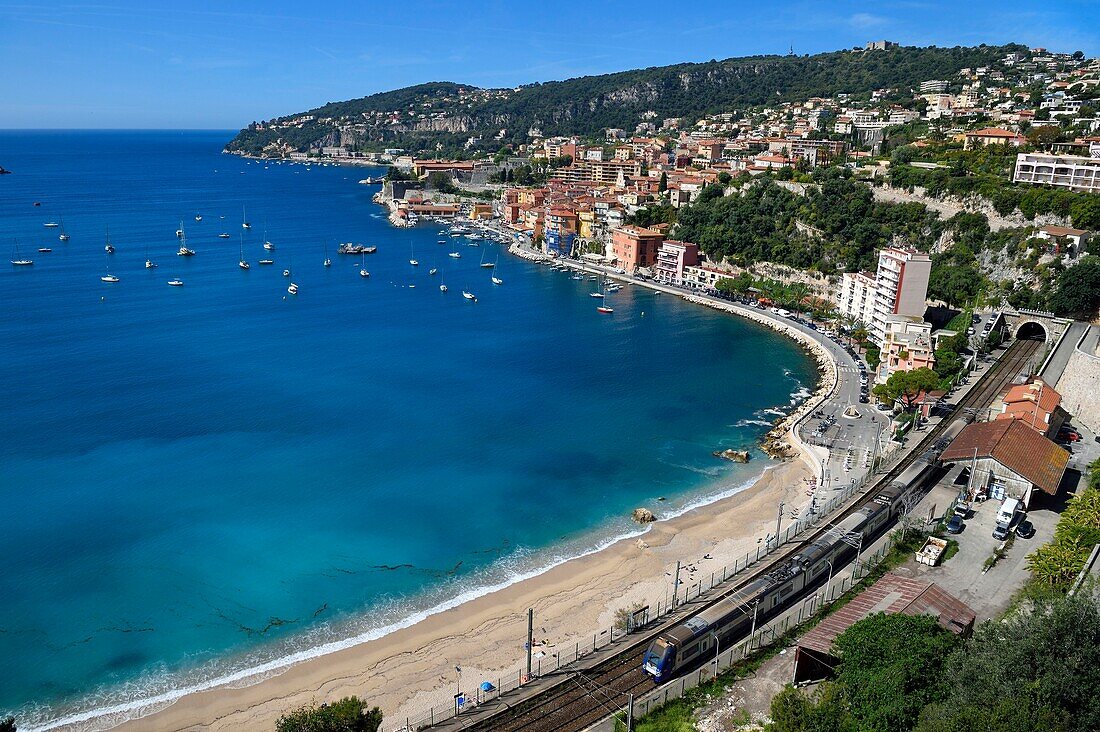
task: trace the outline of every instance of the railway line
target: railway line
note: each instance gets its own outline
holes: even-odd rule
[[[653,638],[668,628],[694,616],[758,578],[820,537],[827,529],[823,526],[800,541],[792,541],[772,558],[751,572],[731,579],[729,587],[710,598],[685,604],[689,610],[633,638],[615,654],[589,668],[565,667],[554,673],[561,678],[541,693],[509,705],[505,699],[494,702],[501,707],[487,716],[447,724],[461,730],[498,730],[502,732],[580,732],[601,719],[622,709],[630,694],[641,694],[654,688],[653,680],[641,671],[645,650]],[[832,518],[831,522],[841,520],[864,505],[868,498],[887,485],[911,463],[933,448],[943,448],[939,443],[944,432],[957,416],[979,416],[1002,388],[1027,366],[1042,345],[1042,341],[1017,340],[988,369],[952,411],[930,430],[906,456],[857,496],[853,497],[845,509]]]

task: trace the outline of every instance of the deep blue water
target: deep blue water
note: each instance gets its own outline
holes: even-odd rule
[[[15,173],[0,178],[0,249],[16,239],[33,268],[0,267],[0,491],[4,520],[0,546],[0,657],[14,663],[0,684],[0,709],[21,710],[25,722],[148,692],[380,626],[477,587],[502,580],[630,530],[629,510],[667,495],[666,512],[745,481],[761,469],[720,464],[709,453],[718,446],[749,446],[767,429],[759,422],[815,377],[811,363],[792,343],[752,324],[631,286],[612,296],[614,316],[596,314],[588,283],[502,255],[497,288],[477,263],[498,246],[463,247],[460,261],[446,257],[435,226],[394,231],[356,179],[381,171],[261,164],[219,154],[228,132],[0,132],[0,164]],[[335,241],[376,243],[369,281],[358,277],[358,260],[334,254]],[[254,227],[244,238],[251,271],[237,269],[243,205]],[[276,246],[274,267],[257,267],[264,228]],[[121,282],[104,284],[106,227],[117,250],[109,265]],[[180,219],[198,256],[175,257]],[[43,222],[61,217],[72,238],[66,245]],[[442,295],[428,268],[441,267],[451,291]],[[287,265],[302,293],[287,297]],[[479,295],[476,305],[462,301],[463,286]],[[322,268],[326,241],[335,264]],[[186,281],[182,289],[165,286],[174,275]],[[142,267],[147,255],[161,264],[155,271]]]

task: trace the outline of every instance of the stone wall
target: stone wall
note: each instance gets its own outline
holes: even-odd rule
[[[1062,406],[1072,415],[1075,420],[1096,434],[1100,434],[1100,357],[1084,352],[1078,348],[1073,351],[1056,388],[1063,396]]]

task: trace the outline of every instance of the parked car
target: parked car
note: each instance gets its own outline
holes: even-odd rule
[[[1016,526],[1015,531],[1016,536],[1023,539],[1028,539],[1035,535],[1035,529],[1033,525],[1030,521],[1025,519],[1023,520]]]
[[[1058,434],[1058,439],[1073,442],[1079,441],[1081,437],[1080,433],[1071,428],[1062,428]]]
[[[966,526],[961,516],[953,515],[948,522],[946,528],[949,534],[960,534]]]
[[[1003,540],[1007,538],[1009,534],[1009,527],[1001,525],[997,525],[994,529],[992,533],[993,538],[999,541]]]

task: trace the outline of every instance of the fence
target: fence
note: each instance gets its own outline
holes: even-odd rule
[[[459,706],[457,698],[431,707],[416,718],[409,717],[392,726],[383,725],[384,732],[413,732],[451,720],[478,707],[497,700],[541,677],[548,677],[570,669],[572,665],[598,651],[627,638],[630,634],[611,627],[592,635],[591,640],[575,642],[573,648],[560,647],[554,655],[532,659],[532,679],[526,679],[524,670],[513,671],[496,679],[494,688],[484,691],[478,686],[472,694],[465,694],[463,704]],[[869,472],[850,483],[806,517],[795,521],[782,532],[780,541],[776,542],[771,533],[756,549],[696,582],[673,586],[672,594],[666,589],[665,597],[652,599],[649,605],[655,609],[650,625],[672,616],[687,603],[692,602],[764,559],[843,506],[854,495],[879,477]],[[787,617],[797,616],[796,625],[804,619],[801,614],[805,602],[757,630],[754,639],[761,639]],[[903,452],[897,451],[888,455],[880,455],[876,466],[881,470],[893,464]],[[852,586],[841,578],[840,595]],[[785,632],[788,626],[770,635],[771,640]],[[742,659],[743,655],[727,662],[726,667]],[[833,579],[833,594],[837,593],[837,579]]]
[[[714,660],[661,688],[634,700],[633,713],[635,719],[654,711],[670,701],[683,697],[686,692],[714,679],[720,674],[751,655],[756,649],[769,645],[812,618],[830,603],[852,589],[861,579],[891,551],[897,540],[892,533],[869,556],[865,556],[849,571],[833,578],[827,587],[813,594],[756,630],[750,637],[723,651],[718,652]]]

